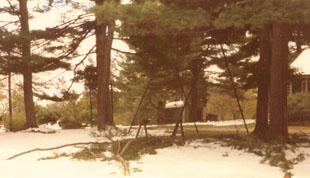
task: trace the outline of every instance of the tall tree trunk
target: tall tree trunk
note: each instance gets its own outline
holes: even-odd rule
[[[254,134],[261,138],[262,138],[267,135],[269,125],[268,122],[268,115],[269,97],[270,75],[270,63],[272,55],[271,39],[271,31],[272,29],[270,23],[269,25],[265,25],[265,26],[260,32],[260,58],[258,64],[258,75],[259,77],[257,83],[258,81],[258,94],[257,98],[256,119],[256,123],[254,131]]]
[[[286,23],[274,22],[273,25],[273,40],[272,49],[271,72],[271,76],[270,99],[270,137],[273,139],[284,137],[286,138],[288,136],[287,113],[287,84],[288,62],[288,26]]]
[[[96,27],[95,31],[96,35],[96,47],[97,75],[98,95],[97,93],[98,106],[97,104],[98,114],[98,124],[97,126],[98,130],[102,130],[107,125],[114,125],[113,118],[112,120],[111,113],[110,98],[109,91],[110,71],[111,55],[111,51],[113,39],[114,29],[113,31],[114,22],[109,22],[99,23],[96,19]],[[98,0],[95,2],[99,5],[103,3],[103,0]]]
[[[27,4],[27,0],[19,0],[20,8],[20,20],[21,26],[22,48],[22,55],[24,68],[23,75],[23,82],[25,110],[26,116],[26,128],[38,127],[37,126],[35,115],[33,96],[32,85],[32,81],[31,60],[31,50],[30,41],[29,22]]]
[[[107,26],[106,43],[104,49],[104,59],[103,63],[104,67],[103,75],[104,79],[103,83],[104,89],[103,95],[105,99],[104,98],[104,103],[103,107],[106,108],[104,112],[105,118],[105,124],[108,125],[114,125],[114,121],[113,121],[111,101],[112,99],[110,91],[110,84],[111,58],[111,52],[114,34],[114,29],[113,29],[115,25],[114,21],[111,21],[106,24],[108,24]]]

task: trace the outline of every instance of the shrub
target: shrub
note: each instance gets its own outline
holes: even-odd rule
[[[310,95],[307,93],[302,92],[300,93],[296,93],[292,95],[288,96],[288,106],[289,120],[290,122],[299,121],[303,121],[303,120],[307,110],[308,112],[310,109]]]
[[[51,123],[53,124],[57,122],[60,118],[60,116],[57,112],[53,112],[48,109],[48,108],[41,106],[37,105],[35,109],[36,109],[36,118],[39,124]]]
[[[14,113],[12,120],[12,128],[10,128],[10,119],[8,114],[5,114],[3,117],[3,123],[5,128],[12,131],[16,131],[23,130],[25,127],[26,122],[25,115],[23,112],[16,112],[18,113]]]
[[[76,121],[68,119],[62,119],[61,121],[60,119],[59,126],[63,129],[77,129],[82,128],[82,124]]]

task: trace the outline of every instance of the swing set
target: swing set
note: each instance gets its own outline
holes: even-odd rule
[[[247,125],[245,119],[242,107],[241,106],[240,101],[237,90],[235,86],[234,79],[228,64],[227,57],[224,50],[222,43],[220,46],[224,61],[225,66],[227,70],[231,84],[233,89],[237,104],[238,104],[239,111],[241,114],[244,126],[246,130],[246,134],[248,135],[249,133]],[[185,101],[183,106],[180,112],[177,116],[175,126],[171,136],[175,137],[178,131],[179,126],[180,127],[182,139],[185,140],[185,137],[183,125],[183,114],[184,110],[189,103],[189,99],[191,95],[192,92],[191,88],[187,95],[186,94],[183,87],[182,86],[182,91],[185,98]],[[134,124],[142,105],[143,101],[153,79],[154,78],[150,78],[146,86],[143,94],[140,100],[138,107],[132,120],[131,124],[129,128],[128,132],[129,134]],[[139,126],[136,134],[136,138],[138,138],[142,126],[143,124],[146,136],[147,137],[148,137],[147,128],[146,124],[147,125],[148,121],[146,118],[142,117],[142,118],[139,122]],[[197,134],[199,134],[199,131],[195,121],[194,122],[195,129]]]

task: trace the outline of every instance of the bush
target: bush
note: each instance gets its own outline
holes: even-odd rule
[[[19,113],[14,113],[12,120],[12,128],[10,128],[10,119],[8,114],[5,114],[3,117],[3,123],[5,128],[12,131],[16,131],[23,130],[25,127],[26,122],[25,115],[23,112],[17,112]]]
[[[289,120],[290,122],[299,121],[306,121],[303,119],[308,119],[310,118],[305,118],[307,111],[309,111],[310,109],[310,96],[308,93],[300,92],[302,93],[298,93],[288,96],[288,108]]]
[[[57,122],[60,118],[60,116],[57,112],[53,112],[48,109],[48,108],[41,106],[37,105],[35,109],[36,109],[36,118],[39,124],[51,123],[53,124]]]
[[[68,119],[62,119],[61,121],[60,119],[59,126],[63,129],[77,129],[82,128],[82,124],[76,121]]]

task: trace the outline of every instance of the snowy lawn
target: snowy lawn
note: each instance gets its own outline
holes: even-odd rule
[[[143,154],[140,159],[128,161],[132,178],[187,178],[195,176],[209,178],[284,178],[283,170],[279,167],[273,167],[268,164],[267,160],[265,164],[259,163],[263,160],[264,156],[257,156],[257,151],[248,152],[241,148],[246,146],[241,145],[240,147],[234,145],[234,140],[226,139],[205,138],[204,136],[198,136],[197,139],[190,138],[182,145],[177,144],[156,150],[157,154]],[[123,177],[123,168],[121,163],[114,160],[110,161],[102,161],[99,159],[88,161],[72,159],[69,157],[60,157],[56,159],[40,160],[37,159],[53,156],[56,154],[77,152],[82,150],[82,146],[74,147],[68,147],[57,150],[33,152],[28,154],[23,155],[12,160],[5,160],[9,157],[21,152],[36,148],[48,148],[70,143],[95,141],[104,142],[109,142],[109,139],[102,137],[93,137],[91,133],[95,130],[88,129],[64,130],[53,128],[57,132],[49,134],[25,131],[15,133],[5,132],[0,133],[0,177],[7,178],[87,178],[112,177],[111,178]],[[309,143],[303,143],[304,147],[299,146],[294,149],[295,153],[291,151],[286,151],[288,156],[294,161],[300,152],[305,156],[305,160],[295,160],[297,164],[289,171],[293,174],[293,178],[310,178],[310,158],[303,153],[310,153],[310,148]],[[167,128],[163,129],[150,129],[149,134],[158,136],[163,135],[168,136],[172,132],[167,132]],[[136,127],[131,136],[113,138],[116,139],[125,139],[133,138],[136,132]],[[128,147],[133,148],[137,147],[139,142],[134,142]],[[47,132],[52,131],[46,128],[38,130]]]

